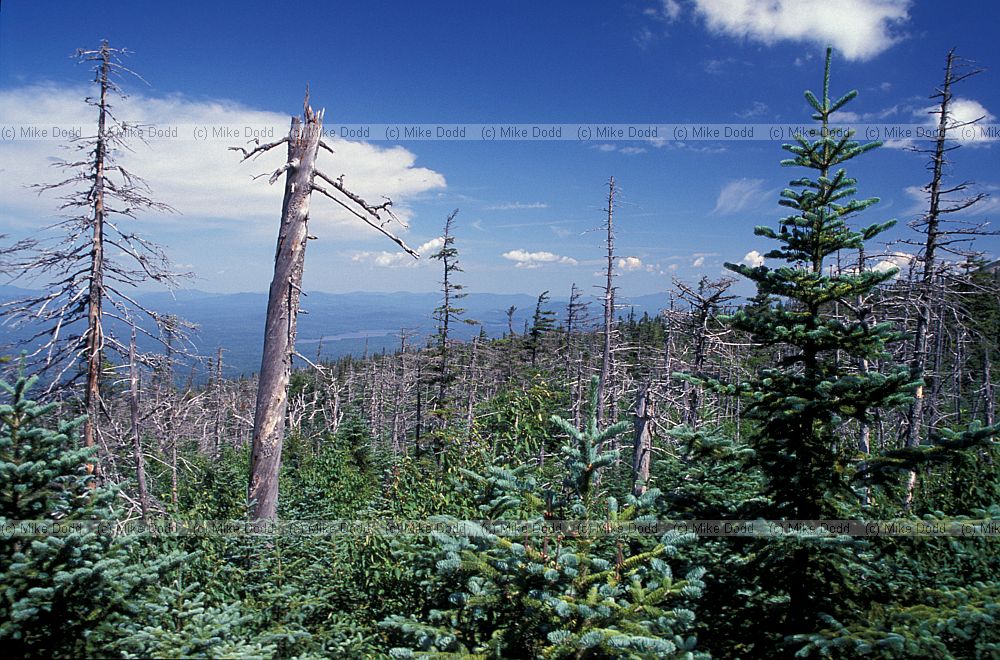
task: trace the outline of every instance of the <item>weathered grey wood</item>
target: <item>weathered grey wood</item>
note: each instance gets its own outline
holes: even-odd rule
[[[149,511],[149,496],[146,481],[143,447],[141,442],[139,390],[140,391],[138,360],[136,353],[136,330],[133,325],[131,332],[129,362],[129,379],[130,383],[129,394],[130,426],[139,500],[142,519],[148,521]]]
[[[308,231],[309,209],[315,166],[322,130],[323,112],[314,113],[306,98],[303,118],[293,117],[291,124],[286,165],[279,171],[287,173],[285,184],[281,224],[277,243],[273,278],[270,286],[264,336],[264,343],[254,420],[251,460],[251,472],[248,494],[251,519],[274,519],[277,514],[279,472],[287,406],[287,393],[293,357]]]
[[[600,374],[598,386],[598,408],[596,412],[598,423],[603,422],[605,418],[604,411],[612,368],[613,351],[612,347],[615,298],[615,289],[613,285],[614,271],[614,228],[613,221],[616,191],[615,179],[612,175],[608,183],[608,205],[606,211],[606,250],[607,254],[606,277],[606,283],[603,289],[604,301],[603,349]],[[614,415],[612,414],[609,421],[614,422]]]
[[[947,55],[943,85],[932,98],[939,99],[938,107],[931,114],[938,114],[936,140],[930,155],[931,180],[925,188],[928,202],[928,211],[915,225],[925,234],[921,258],[923,266],[918,289],[916,325],[913,336],[910,370],[913,379],[923,379],[914,392],[907,416],[906,447],[915,447],[921,443],[921,438],[934,430],[937,418],[938,394],[941,384],[938,378],[939,368],[928,369],[932,348],[930,344],[932,337],[936,340],[935,355],[940,358],[940,343],[943,339],[943,320],[939,314],[935,319],[933,312],[941,270],[938,264],[938,251],[958,256],[969,255],[950,244],[970,241],[972,236],[993,233],[984,231],[984,225],[951,229],[943,225],[948,215],[963,211],[982,201],[986,193],[980,193],[957,200],[948,196],[965,191],[969,185],[968,181],[946,188],[943,184],[949,164],[949,154],[958,146],[948,146],[956,129],[977,123],[981,118],[959,124],[951,115],[952,87],[966,78],[980,73],[982,69],[974,69],[959,74],[960,59],[952,49]],[[917,478],[916,472],[910,472],[904,506],[910,509]],[[940,328],[935,336],[932,326],[935,322]]]
[[[104,342],[102,304],[104,297],[104,238],[103,233],[105,221],[104,195],[106,144],[106,129],[111,51],[105,42],[100,52],[99,80],[100,94],[98,124],[94,156],[94,217],[92,230],[91,258],[88,303],[86,345],[87,375],[84,403],[87,415],[84,427],[84,445],[93,448],[100,405],[100,377]],[[96,475],[99,467],[96,463],[87,463],[87,471]]]
[[[277,513],[278,495],[278,477],[288,404],[288,388],[293,356],[310,362],[295,351],[295,341],[307,241],[313,237],[308,234],[309,206],[313,190],[328,197],[387,236],[414,258],[420,256],[384,227],[389,220],[399,220],[392,213],[389,199],[378,205],[371,204],[346,188],[341,177],[334,180],[316,169],[316,159],[320,147],[333,151],[322,142],[323,111],[313,112],[307,90],[302,118],[293,117],[289,135],[281,140],[247,149],[242,147],[229,147],[243,154],[243,160],[251,159],[282,144],[288,144],[286,162],[269,177],[272,184],[285,174],[285,188],[273,278],[270,286],[264,336],[264,343],[252,437],[251,470],[248,492],[251,520],[274,519]],[[314,182],[317,177],[329,183],[335,191],[347,198],[346,202]]]
[[[648,387],[643,387],[639,392],[636,403],[634,427],[633,478],[633,492],[636,497],[640,496],[646,492],[650,474],[650,467],[652,440],[652,429],[653,405],[649,398]]]

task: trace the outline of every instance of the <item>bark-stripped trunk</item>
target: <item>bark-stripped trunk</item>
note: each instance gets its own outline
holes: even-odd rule
[[[223,407],[223,382],[222,378],[223,350],[221,346],[217,348],[217,356],[215,366],[215,386],[213,390],[215,402],[212,454],[213,458],[218,458],[220,454],[222,437],[224,408]]]
[[[939,108],[938,131],[932,161],[932,179],[927,188],[929,195],[929,207],[926,219],[926,237],[923,260],[923,270],[918,300],[917,320],[914,334],[913,355],[910,366],[911,375],[915,378],[923,378],[929,353],[928,338],[932,292],[935,276],[938,241],[940,231],[941,185],[947,154],[946,135],[951,92],[953,52],[949,52]],[[925,403],[925,382],[916,387],[908,413],[908,422],[905,447],[919,446],[922,431]],[[907,492],[904,504],[907,509],[911,506],[916,482],[916,472],[911,472],[908,479]]]
[[[99,77],[100,91],[98,126],[94,158],[95,167],[93,191],[94,216],[93,220],[88,301],[88,322],[86,351],[87,365],[87,375],[85,397],[84,401],[87,417],[84,427],[84,443],[87,448],[95,446],[96,427],[100,408],[100,381],[104,340],[102,318],[102,304],[104,296],[104,226],[105,218],[104,189],[106,150],[106,133],[111,52],[105,43],[101,50],[101,61]],[[87,472],[99,478],[98,463],[87,463]]]
[[[613,221],[615,197],[616,190],[614,177],[610,177],[609,183],[608,201],[606,227],[606,247],[607,251],[606,284],[604,290],[604,341],[599,385],[597,419],[598,423],[602,422],[604,418],[604,410],[610,378],[612,357],[612,336],[614,316],[614,289],[613,285],[614,269],[614,238]]]
[[[640,390],[636,404],[634,428],[633,478],[633,492],[636,497],[640,496],[646,492],[650,474],[650,469],[652,438],[652,427],[653,407],[649,398],[648,385]]]
[[[288,143],[287,171],[280,229],[277,244],[273,279],[270,286],[252,444],[251,471],[248,493],[251,519],[274,519],[277,513],[279,472],[287,406],[287,394],[296,334],[305,252],[308,236],[307,225],[316,159],[321,136],[323,112],[314,113],[306,102],[303,119],[293,117]]]
[[[140,411],[139,390],[140,390],[139,375],[136,352],[136,330],[134,324],[131,331],[130,350],[130,395],[129,399],[131,430],[138,491],[141,513],[143,521],[148,520],[149,508],[149,497],[147,488],[139,420]]]

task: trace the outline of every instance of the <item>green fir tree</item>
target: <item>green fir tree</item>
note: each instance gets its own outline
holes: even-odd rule
[[[129,563],[129,538],[112,536],[114,491],[97,486],[85,467],[94,460],[94,450],[78,447],[72,439],[83,418],[57,424],[56,431],[46,427],[54,404],[40,405],[27,396],[37,377],[18,379],[13,385],[0,381],[7,402],[0,403],[0,525],[20,521],[38,521],[61,525],[66,533],[56,531],[30,536],[0,534],[0,644],[11,657],[99,657],[118,634],[117,628],[135,613],[143,590],[158,577],[150,567]]]
[[[595,533],[592,529],[629,521],[656,525],[654,513],[659,491],[652,489],[639,498],[629,496],[621,508],[613,498],[602,499],[597,476],[615,461],[618,454],[604,445],[627,428],[624,422],[602,430],[597,427],[597,378],[592,382],[589,420],[580,430],[558,416],[552,421],[571,437],[562,450],[565,467],[565,481],[560,493],[547,493],[537,482],[531,465],[490,467],[484,475],[467,474],[478,493],[480,517],[492,521],[527,521],[523,535],[498,534],[478,523],[447,517],[435,518],[449,530],[434,533],[434,543],[420,547],[402,546],[398,554],[422,580],[423,589],[433,596],[426,608],[409,616],[391,616],[381,624],[408,645],[393,649],[394,658],[428,654],[474,654],[479,657],[630,658],[696,658],[695,638],[689,634],[695,616],[688,606],[701,594],[703,570],[694,567],[682,578],[675,578],[668,561],[690,537],[671,532],[657,538]],[[551,520],[572,521],[578,527],[547,535],[537,530]]]
[[[834,303],[849,303],[863,297],[893,276],[895,271],[829,272],[827,258],[839,252],[863,249],[864,243],[889,228],[894,222],[876,223],[855,231],[847,220],[879,201],[875,198],[857,199],[856,180],[848,176],[841,165],[877,147],[878,143],[859,144],[851,133],[833,129],[831,116],[858,95],[854,90],[833,100],[830,95],[831,51],[827,51],[821,96],[805,92],[817,127],[782,147],[793,155],[781,165],[802,168],[812,173],[793,180],[781,194],[780,204],[793,212],[779,221],[779,228],[757,227],[755,233],[780,243],[764,257],[785,262],[777,267],[725,264],[757,285],[759,303],[754,310],[735,313],[729,322],[766,349],[780,348],[780,363],[760,370],[756,378],[744,384],[716,387],[746,398],[745,418],[756,422],[749,439],[754,465],[763,476],[766,505],[754,513],[768,519],[811,520],[854,518],[860,514],[862,499],[852,479],[861,456],[856,443],[840,431],[847,420],[867,420],[872,410],[903,405],[913,387],[905,367],[864,373],[850,367],[864,359],[874,363],[886,357],[887,344],[900,336],[888,323],[873,323],[866,309],[856,309],[854,318],[837,318],[833,313]],[[794,652],[802,643],[793,636],[817,630],[828,617],[843,617],[859,608],[859,587],[870,575],[862,557],[863,545],[849,537],[803,532],[757,542],[748,551],[746,574],[756,588],[749,589],[745,648],[755,653]],[[767,303],[772,296],[781,304]]]

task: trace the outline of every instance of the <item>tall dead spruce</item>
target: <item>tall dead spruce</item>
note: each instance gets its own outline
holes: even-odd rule
[[[322,140],[323,110],[315,113],[310,106],[308,90],[304,102],[303,117],[292,117],[289,134],[280,140],[248,149],[241,147],[229,148],[243,154],[244,162],[283,144],[287,144],[287,161],[270,175],[269,183],[274,184],[282,174],[286,175],[281,221],[277,243],[273,278],[270,287],[252,441],[251,470],[248,492],[251,519],[276,519],[278,495],[278,477],[288,401],[287,396],[293,355],[310,362],[295,351],[295,341],[307,240],[315,238],[308,233],[309,205],[313,191],[324,195],[388,237],[415,259],[420,256],[385,227],[390,221],[399,221],[391,212],[391,199],[374,206],[344,187],[343,176],[335,179],[316,169],[316,160],[320,147],[333,154],[333,149]]]
[[[908,448],[921,445],[921,437],[932,434],[933,428],[925,430],[928,389],[933,399],[935,381],[940,376],[927,366],[931,352],[932,327],[936,313],[941,314],[942,284],[956,279],[947,271],[949,265],[940,256],[969,260],[979,255],[968,246],[976,237],[998,234],[988,230],[986,224],[977,224],[960,218],[949,220],[954,214],[961,214],[985,199],[987,195],[982,192],[970,194],[971,181],[948,185],[946,180],[951,163],[950,153],[961,147],[958,137],[963,129],[977,124],[985,117],[979,117],[969,121],[958,121],[953,114],[954,86],[983,71],[962,60],[953,49],[947,53],[943,83],[931,97],[938,105],[929,113],[937,116],[936,137],[933,148],[913,150],[929,156],[927,168],[931,173],[931,180],[922,188],[929,208],[911,226],[923,235],[921,243],[906,239],[902,242],[916,245],[921,250],[918,258],[922,268],[917,284],[916,323],[913,333],[910,367],[913,378],[924,380],[916,390],[909,409],[905,443]],[[909,509],[916,484],[916,472],[910,473],[905,504]],[[931,418],[931,427],[937,421]]]
[[[31,368],[47,374],[51,390],[66,389],[84,380],[85,446],[95,446],[100,438],[101,382],[107,375],[105,357],[109,350],[124,361],[130,359],[129,341],[115,336],[108,326],[113,319],[128,327],[138,327],[139,333],[163,341],[158,332],[143,325],[159,325],[160,315],[137,302],[132,291],[139,285],[153,281],[171,286],[184,274],[174,273],[161,247],[137,235],[128,224],[147,211],[170,212],[174,209],[153,199],[145,181],[116,161],[116,154],[129,151],[126,138],[141,135],[140,127],[118,120],[113,109],[113,97],[126,98],[115,80],[124,75],[139,76],[124,66],[121,59],[128,51],[110,47],[106,41],[97,49],[76,51],[77,60],[93,66],[97,96],[85,98],[97,115],[96,133],[75,138],[68,146],[73,156],[54,164],[69,174],[60,182],[33,186],[40,193],[59,192],[64,219],[47,228],[40,239],[21,244],[10,265],[23,278],[37,277],[46,282],[43,292],[2,304],[0,314],[9,323],[26,325],[34,331],[24,342],[27,347],[26,361]],[[96,463],[87,468],[96,473]]]

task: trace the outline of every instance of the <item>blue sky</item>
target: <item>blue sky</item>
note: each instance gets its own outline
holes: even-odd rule
[[[122,118],[160,124],[269,123],[285,127],[309,82],[314,106],[326,108],[327,124],[574,123],[801,123],[809,120],[803,89],[819,90],[824,44],[834,45],[833,94],[857,88],[861,97],[847,108],[862,120],[923,124],[949,47],[989,70],[957,88],[962,114],[1000,115],[996,36],[1000,9],[983,2],[919,3],[902,0],[653,0],[628,2],[392,3],[315,3],[308,11],[275,3],[59,3],[5,2],[0,9],[0,125],[88,122],[87,70],[68,58],[77,47],[95,47],[102,38],[133,51],[126,64],[149,81],[123,80],[131,96],[117,106]],[[606,180],[613,175],[622,188],[617,212],[619,285],[626,295],[666,292],[674,278],[720,277],[724,261],[753,260],[770,246],[751,231],[780,217],[776,195],[796,172],[779,167],[779,141],[389,141],[335,141],[337,155],[320,166],[372,199],[390,194],[410,228],[398,230],[410,244],[432,250],[448,212],[460,208],[455,229],[469,291],[567,295],[572,281],[585,288],[597,284]],[[281,188],[250,177],[280,166],[280,154],[242,165],[223,141],[199,142],[183,136],[151,142],[121,156],[179,214],[140,217],[136,230],[164,245],[175,263],[196,275],[186,286],[212,291],[264,291],[269,283],[281,198]],[[436,261],[412,262],[379,234],[339,214],[327,200],[313,196],[311,242],[306,263],[306,289],[332,291],[429,291],[440,278]],[[59,177],[47,164],[60,153],[59,141],[0,141],[0,234],[29,235],[56,219],[57,200],[25,190],[23,185]],[[883,198],[863,220],[899,219],[890,239],[914,236],[904,225],[921,212],[926,159],[894,144],[849,164],[863,195]],[[974,180],[990,197],[970,220],[990,221],[1000,208],[999,145],[980,139],[954,153],[953,180]],[[905,245],[889,245],[887,261],[905,262]],[[990,238],[979,247],[995,258],[1000,242]]]

